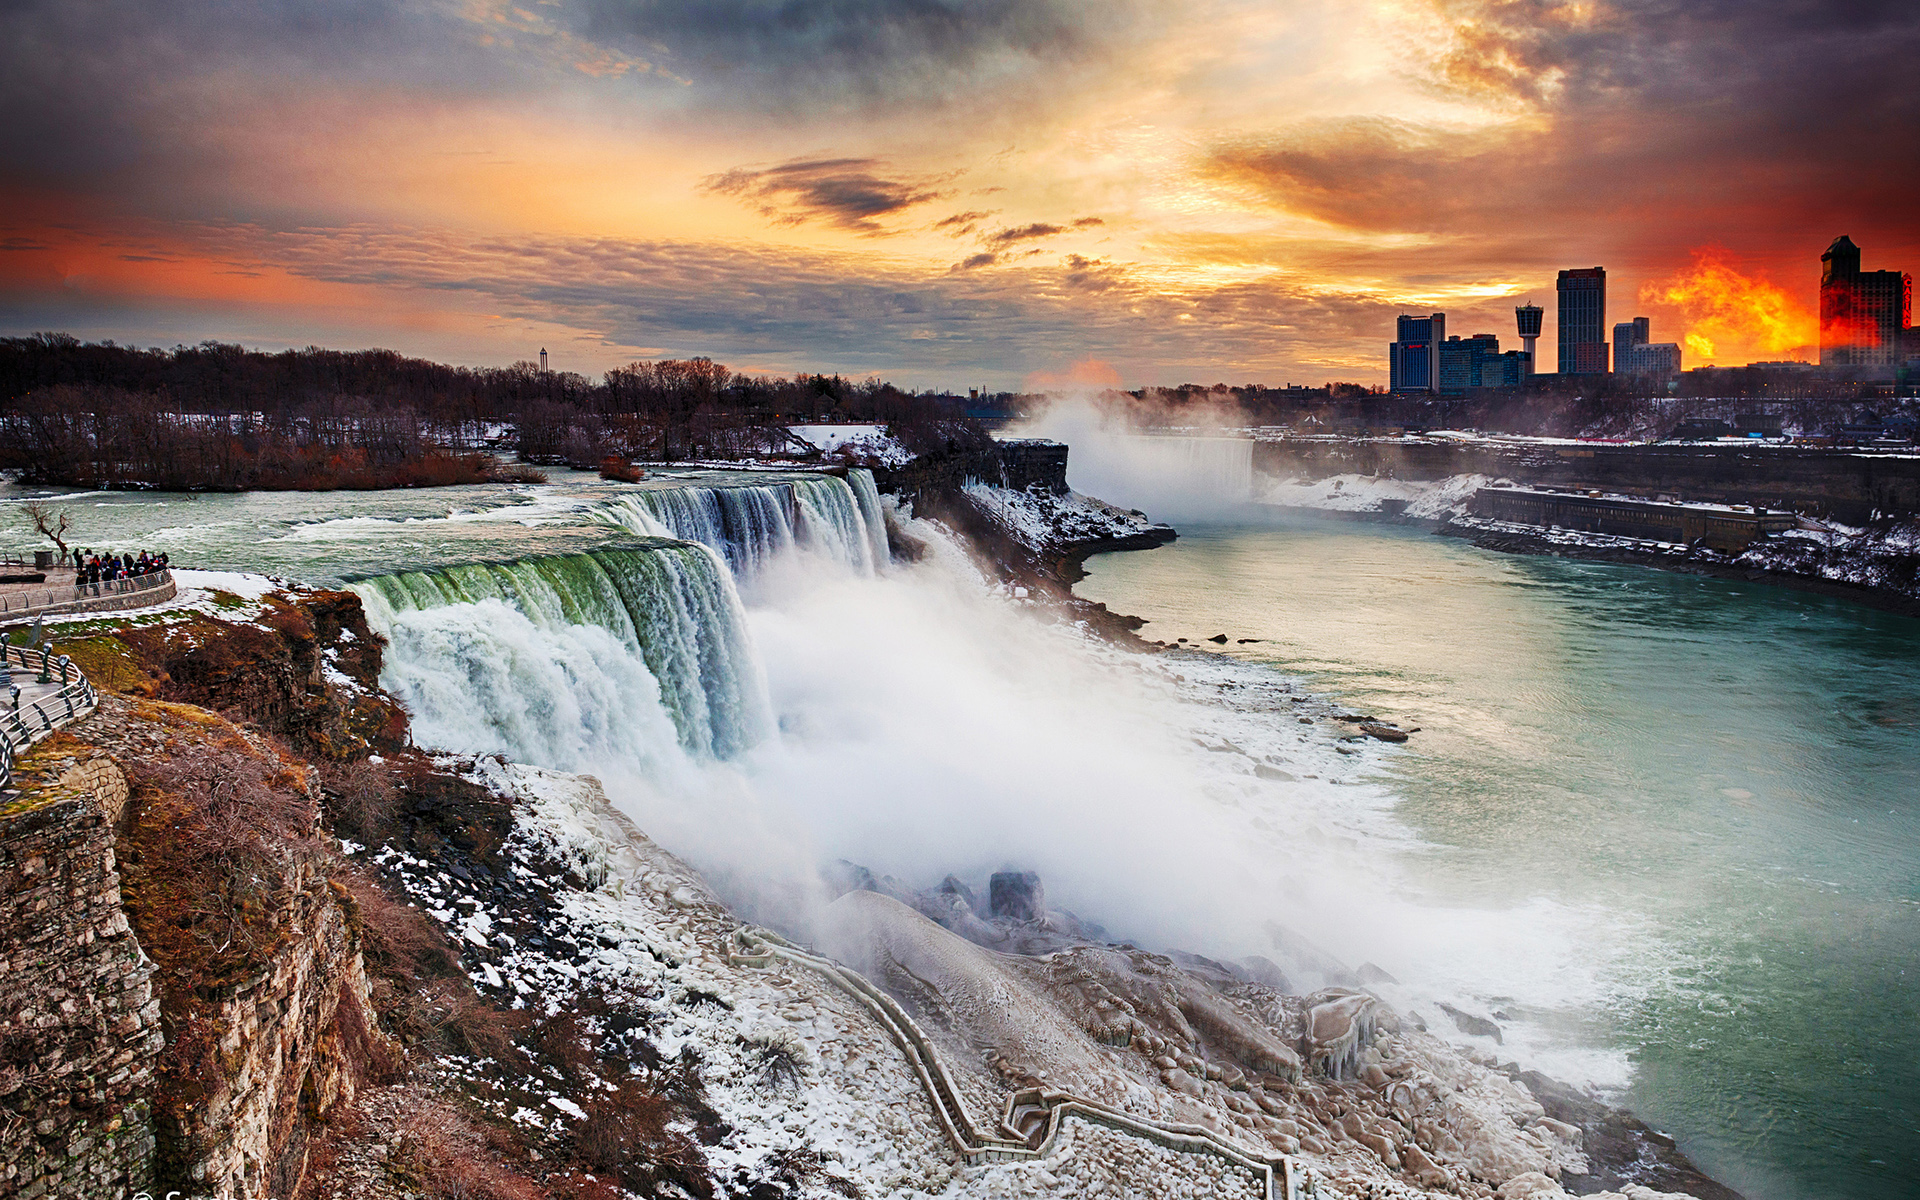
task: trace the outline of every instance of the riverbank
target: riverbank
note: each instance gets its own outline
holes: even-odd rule
[[[1757,547],[1732,559],[1703,548],[1667,546],[1641,540],[1556,530],[1548,531],[1505,523],[1474,520],[1439,523],[1432,532],[1466,540],[1479,548],[1505,553],[1565,557],[1638,566],[1681,573],[1764,584],[1825,596],[1904,616],[1920,617],[1920,596],[1895,586],[1856,583],[1819,574],[1817,564],[1805,572],[1749,565],[1751,560],[1795,561],[1774,547]],[[1885,564],[1863,563],[1864,567],[1905,565],[1899,558]]]
[[[1259,485],[1260,505],[1282,511],[1295,510],[1333,518],[1412,525],[1500,552],[1582,558],[1770,584],[1842,599],[1902,615],[1920,616],[1920,524],[1913,519],[1881,518],[1864,527],[1830,522],[1808,522],[1808,527],[1760,539],[1733,555],[1707,547],[1490,520],[1467,512],[1475,490],[1500,482],[1486,475],[1463,475],[1428,481],[1341,474],[1325,478],[1268,480]]]

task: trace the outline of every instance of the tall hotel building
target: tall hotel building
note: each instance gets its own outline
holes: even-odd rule
[[[1901,343],[1904,331],[1911,325],[1912,291],[1911,277],[1904,272],[1884,270],[1864,273],[1860,268],[1861,249],[1845,235],[1836,239],[1821,257],[1820,312],[1820,361],[1821,365],[1854,366],[1898,364],[1903,358]]]
[[[1445,315],[1440,312],[1427,317],[1400,315],[1397,320],[1396,340],[1390,344],[1390,389],[1395,392],[1418,391],[1438,392],[1440,386],[1439,347],[1445,340]]]
[[[1558,319],[1558,370],[1561,375],[1605,374],[1609,371],[1608,336],[1605,319],[1606,297],[1606,276],[1604,268],[1560,270],[1557,281]]]

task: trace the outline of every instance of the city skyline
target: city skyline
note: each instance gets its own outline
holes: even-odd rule
[[[245,7],[24,0],[0,12],[1,91],[13,120],[0,133],[0,333],[50,329],[147,345],[216,338],[258,346],[377,345],[464,363],[502,364],[550,349],[554,368],[594,374],[632,358],[706,354],[743,370],[876,372],[916,386],[1356,380],[1384,384],[1377,333],[1398,311],[1450,311],[1461,329],[1505,330],[1514,305],[1547,302],[1551,273],[1569,263],[1608,263],[1616,300],[1674,332],[1693,363],[1793,357],[1819,294],[1806,262],[1844,231],[1884,265],[1920,263],[1915,156],[1885,152],[1920,135],[1920,98],[1911,84],[1864,90],[1858,77],[1910,78],[1920,21],[1908,7],[1872,3],[1812,20],[1783,2],[1652,11],[1650,3],[1513,5],[1495,0],[1290,4],[1132,0],[1105,8],[1009,0],[973,6],[542,3],[363,0],[350,8],[286,0]]]

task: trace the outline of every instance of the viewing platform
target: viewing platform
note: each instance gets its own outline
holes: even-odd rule
[[[21,580],[15,568],[15,582],[0,582],[0,622],[10,622],[42,616],[59,616],[77,613],[125,611],[164,603],[174,598],[177,591],[173,573],[169,570],[98,583],[77,584],[56,581],[72,579],[72,568],[56,567],[48,570],[46,581]]]

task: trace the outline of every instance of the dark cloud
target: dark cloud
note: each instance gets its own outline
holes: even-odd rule
[[[184,0],[157,5],[141,0],[14,0],[0,8],[0,170],[9,183],[80,192],[96,191],[120,202],[137,196],[151,211],[186,192],[219,197],[233,167],[263,149],[247,141],[262,110],[285,110],[293,124],[283,131],[295,146],[302,121],[322,125],[356,95],[399,91],[418,98],[421,109],[523,89],[548,68],[499,44],[485,45],[475,26],[445,7],[394,0]]]
[[[933,228],[955,238],[962,238],[970,235],[978,229],[980,222],[994,213],[982,211],[967,211],[947,217],[935,223]]]
[[[1038,239],[1056,235],[1064,230],[1061,226],[1044,223],[1033,223],[1023,226],[1002,229],[988,236],[986,240],[989,244],[997,246],[1007,246],[1021,241]]]
[[[1150,37],[1166,5],[1158,0],[1122,0],[1090,6],[1077,0],[575,0],[565,8],[578,33],[596,42],[632,52],[663,56],[670,68],[704,88],[745,89],[753,98],[777,97],[786,105],[840,109],[853,105],[940,102],[960,95],[987,95],[1015,84],[1025,91]]]
[[[873,159],[839,159],[792,162],[765,169],[738,168],[705,180],[707,190],[742,198],[779,224],[795,224],[816,216],[835,225],[873,235],[891,232],[873,219],[940,198],[942,194],[927,180],[887,178],[875,173],[884,165]]]
[[[1212,177],[1245,186],[1279,207],[1352,231],[1428,234],[1491,257],[1493,243],[1535,242],[1523,262],[1588,259],[1602,253],[1663,262],[1711,240],[1770,253],[1860,227],[1885,246],[1916,246],[1912,197],[1920,193],[1920,155],[1901,148],[1920,145],[1920,88],[1911,64],[1920,60],[1920,6],[1864,0],[1828,6],[1793,0],[1637,0],[1576,6],[1551,0],[1434,0],[1454,35],[1424,62],[1422,79],[1435,90],[1513,105],[1519,120],[1475,130],[1377,118],[1312,122],[1216,148],[1204,168]],[[1404,251],[1402,277],[1425,253]]]
[[[977,269],[995,264],[999,257],[993,252],[983,252],[971,256],[956,263],[952,269],[954,271],[964,271]]]

